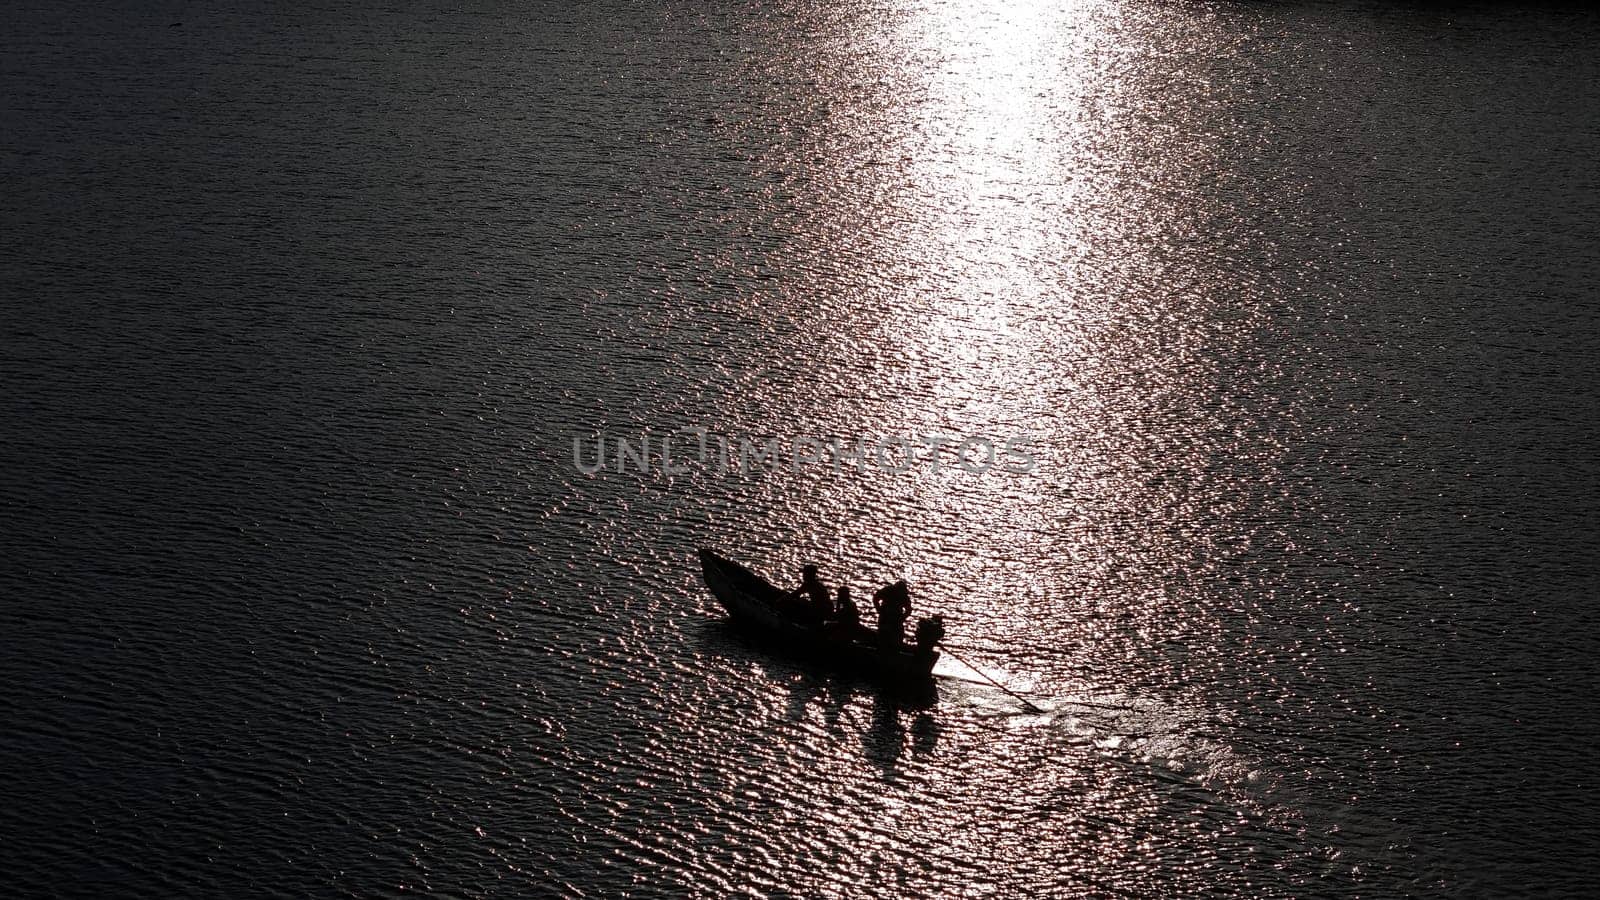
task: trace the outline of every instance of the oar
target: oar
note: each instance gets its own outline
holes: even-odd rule
[[[968,667],[995,686],[1020,701],[1031,710],[1037,713],[1046,713],[1047,711],[988,675],[982,670],[957,654],[946,645],[941,645],[945,652]]]

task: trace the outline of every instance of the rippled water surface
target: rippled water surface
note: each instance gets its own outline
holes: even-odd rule
[[[8,895],[891,896],[1478,895],[1591,888],[1596,838],[1597,467],[1600,22],[1590,13],[1467,4],[844,1],[772,3],[148,6],[12,5],[0,41],[0,336],[0,773],[0,884]],[[955,653],[1039,704],[1034,713],[949,655],[929,707],[775,657],[724,626],[694,567],[696,547],[714,546],[787,584],[807,559],[858,590],[904,576],[921,612],[945,612]],[[967,472],[952,453],[896,472],[786,463],[727,472],[694,456],[693,428],[737,441],[943,435],[1028,440],[1032,472]],[[598,436],[633,442],[677,431],[682,470],[579,469]]]

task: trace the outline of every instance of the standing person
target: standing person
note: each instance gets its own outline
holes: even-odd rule
[[[908,585],[902,580],[879,590],[874,596],[874,605],[878,615],[878,636],[880,644],[887,648],[897,648],[902,645],[904,625],[910,614],[911,608]]]

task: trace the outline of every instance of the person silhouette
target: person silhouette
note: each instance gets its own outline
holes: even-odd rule
[[[847,626],[852,627],[859,625],[860,619],[860,614],[850,594],[848,585],[842,585],[838,590],[836,605],[836,611],[840,622]]]
[[[833,605],[831,593],[825,584],[819,579],[817,566],[808,563],[802,570],[802,581],[800,587],[790,594],[803,606],[806,617],[819,622],[832,617]]]
[[[878,636],[880,644],[887,648],[897,648],[902,645],[904,625],[911,612],[908,586],[903,580],[878,590],[874,596],[874,605],[878,615]]]

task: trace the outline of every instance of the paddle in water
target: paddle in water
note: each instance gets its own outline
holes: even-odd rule
[[[1046,714],[1047,710],[1038,706],[1024,696],[1009,688],[957,654],[947,645],[941,644],[942,650],[953,658],[962,663],[1001,690],[1017,699],[1033,712]]]

